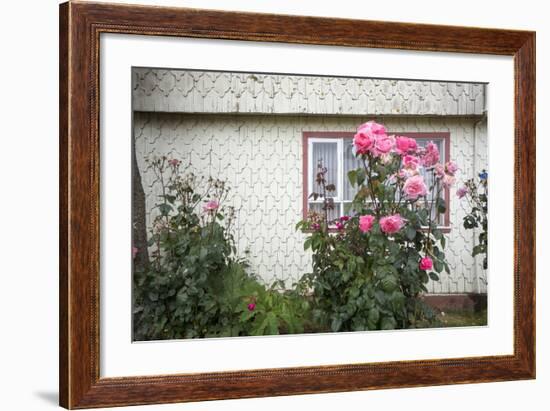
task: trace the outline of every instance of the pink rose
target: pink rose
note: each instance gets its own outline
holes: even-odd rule
[[[416,175],[408,178],[405,182],[403,189],[408,199],[415,200],[421,196],[425,196],[427,192],[427,188],[423,178],[421,175]]]
[[[456,179],[454,176],[447,174],[446,173],[442,180],[443,186],[447,188],[454,184],[456,180]]]
[[[424,257],[420,260],[419,267],[422,270],[431,270],[433,267],[433,262],[431,258],[429,257]]]
[[[354,137],[353,141],[356,151],[357,154],[365,154],[373,147],[375,139],[363,133],[358,132]]]
[[[437,178],[443,178],[445,175],[445,165],[444,167],[441,163],[437,163],[434,167],[434,170]]]
[[[350,218],[349,216],[345,215],[343,216],[341,216],[340,219],[341,222],[347,222]]]
[[[458,198],[461,199],[466,195],[468,191],[467,187],[463,186],[458,189],[456,193]]]
[[[418,157],[411,155],[408,154],[403,157],[403,167],[412,170],[416,170],[420,165],[420,160]]]
[[[380,227],[382,231],[387,234],[392,234],[397,232],[404,226],[405,222],[399,214],[387,216],[380,219]]]
[[[370,151],[376,156],[383,156],[389,153],[394,148],[395,144],[395,140],[394,136],[389,136],[385,135],[378,136],[375,141],[374,146]]]
[[[401,179],[407,179],[413,176],[418,175],[419,175],[419,172],[416,170],[408,169],[404,168],[406,169],[402,169],[397,173],[397,177]]]
[[[371,215],[365,215],[359,217],[359,228],[361,232],[365,233],[370,231],[371,230],[374,223],[375,217]]]
[[[343,230],[344,228],[344,224],[343,224],[340,222],[336,222],[335,225],[336,229],[339,230]]]
[[[397,136],[395,141],[396,147],[396,152],[401,155],[404,155],[408,153],[413,152],[417,149],[417,144],[415,139],[407,137],[399,136]]]
[[[138,248],[134,246],[133,248],[132,246],[132,258],[135,259],[135,257],[136,257],[139,250]]]
[[[422,161],[425,167],[430,167],[436,164],[439,160],[440,155],[437,147],[433,142],[429,142],[426,146],[426,150],[423,156]]]
[[[453,161],[450,161],[446,163],[445,168],[447,173],[453,176],[455,175],[455,174],[458,170],[459,169],[457,164]]]
[[[256,306],[256,304],[254,303],[250,303],[249,305],[248,303],[247,309],[250,311],[254,311]]]
[[[215,200],[210,200],[203,206],[203,210],[206,212],[212,212],[216,211],[219,207],[219,202]]]
[[[382,136],[386,136],[387,132],[385,127],[381,124],[377,123],[374,121],[370,121],[363,124],[358,128],[358,132],[364,133],[374,138],[376,138]]]
[[[363,124],[358,128],[357,132],[354,137],[353,143],[355,147],[358,154],[365,154],[374,147],[375,141],[378,137],[382,136],[386,137],[386,130],[384,126],[373,121],[368,122]]]

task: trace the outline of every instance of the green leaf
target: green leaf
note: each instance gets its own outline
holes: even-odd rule
[[[443,198],[439,198],[436,200],[436,204],[438,213],[442,214],[446,212],[446,204],[444,199]]]
[[[278,325],[278,321],[274,313],[270,312],[266,317],[268,334],[271,335],[278,335],[279,333]]]
[[[356,170],[356,175],[357,185],[359,186],[363,184],[366,178],[365,170],[361,168]]]
[[[430,271],[429,276],[433,281],[439,281],[439,277],[436,273],[432,272],[431,273]]]
[[[159,204],[158,207],[161,214],[161,215],[166,216],[173,210],[172,206],[166,203],[162,203],[164,204]]]
[[[176,301],[180,304],[182,304],[186,302],[188,298],[187,292],[187,288],[186,287],[182,287],[178,292],[176,296]]]
[[[357,182],[357,172],[356,170],[352,170],[348,172],[348,178],[352,186],[355,186]]]
[[[466,229],[470,229],[474,228],[478,226],[478,224],[476,220],[472,215],[467,215],[469,216],[464,217],[464,221],[463,224]]]
[[[405,233],[407,238],[411,241],[412,241],[415,239],[416,235],[416,230],[414,227],[410,226],[409,225],[406,229]]]
[[[376,329],[377,327],[380,316],[380,314],[379,310],[375,307],[371,309],[370,309],[367,316],[367,320],[369,328],[370,329]]]
[[[257,318],[255,321],[255,326],[252,328],[251,333],[253,335],[264,335],[264,332],[268,324],[267,316],[262,318]]]
[[[475,256],[479,254],[481,254],[485,252],[485,246],[482,244],[478,244],[480,245],[476,245],[473,249],[473,251],[472,255]]]
[[[393,276],[385,276],[381,281],[382,289],[386,292],[390,292],[394,291],[397,287],[397,279]]]
[[[375,298],[378,303],[378,304],[383,305],[386,301],[386,294],[381,290],[377,290],[375,293]]]
[[[386,316],[382,318],[380,325],[381,330],[391,330],[396,328],[397,324],[397,323],[394,317],[388,317]]]
[[[199,256],[199,260],[202,261],[207,257],[208,253],[208,248],[204,247],[201,247],[200,249]]]
[[[250,320],[255,314],[255,311],[249,311],[247,310],[241,313],[239,320],[242,322],[246,322]]]
[[[340,330],[342,323],[342,319],[338,317],[334,318],[331,324],[331,328],[333,332],[336,332]]]

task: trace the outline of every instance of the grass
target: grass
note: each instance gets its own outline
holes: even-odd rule
[[[483,326],[487,325],[487,309],[476,312],[468,311],[449,311],[438,314],[436,321],[432,327],[454,327],[477,326]]]

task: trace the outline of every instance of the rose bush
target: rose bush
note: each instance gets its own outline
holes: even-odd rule
[[[133,309],[134,339],[141,340],[252,335],[302,332],[310,307],[300,288],[285,291],[277,284],[267,287],[251,274],[246,259],[237,256],[232,231],[233,209],[223,205],[229,191],[223,181],[211,178],[201,179],[191,173],[182,172],[180,159],[154,158],[149,164],[161,186],[160,202],[155,206],[156,215],[150,228],[148,253],[152,259],[148,265],[134,264],[133,289]],[[132,246],[132,258],[136,257],[138,250]]]
[[[445,238],[438,226],[439,215],[445,212],[444,190],[454,182],[457,165],[452,162],[440,164],[438,147],[430,141],[424,148],[419,147],[413,138],[389,135],[383,125],[370,121],[359,127],[353,141],[355,155],[362,166],[348,173],[350,184],[358,189],[351,206],[351,215],[331,222],[328,217],[334,207],[331,195],[335,188],[326,178],[328,170],[319,162],[315,182],[320,191],[312,193],[312,197],[324,200],[320,213],[312,212],[296,226],[308,234],[303,247],[313,252],[313,271],[303,278],[313,290],[313,313],[317,322],[335,331],[386,329],[414,327],[418,320],[430,320],[434,313],[420,298],[430,278],[437,281],[442,270],[450,271],[444,255]],[[421,172],[422,168],[432,183],[428,186]]]
[[[471,179],[467,180],[464,185],[457,190],[457,194],[458,198],[463,199],[468,202],[469,207],[469,211],[463,220],[463,224],[466,229],[478,229],[479,231],[477,244],[472,248],[472,256],[483,254],[483,268],[487,270],[488,234],[488,172],[485,170],[478,174],[478,181]]]

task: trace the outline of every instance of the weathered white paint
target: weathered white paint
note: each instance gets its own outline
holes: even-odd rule
[[[165,154],[192,164],[191,170],[200,175],[214,175],[228,181],[233,190],[228,202],[238,210],[236,235],[239,251],[251,250],[249,256],[253,270],[267,281],[282,279],[290,283],[311,268],[310,255],[303,252],[303,235],[293,228],[302,217],[302,131],[354,131],[357,125],[373,117],[284,116],[228,115],[165,113],[134,113],[137,156],[146,194],[147,209],[152,210],[160,187],[143,160],[148,156]],[[451,133],[451,156],[460,166],[459,180],[470,178],[485,164],[486,127],[473,118],[397,117],[376,117],[394,132],[438,132],[447,131]],[[448,235],[447,256],[452,269],[451,275],[442,274],[440,282],[432,282],[429,287],[430,291],[438,293],[485,292],[485,273],[470,255],[473,244],[473,231],[462,228],[462,219],[465,214],[465,204],[457,200],[453,190],[450,205],[452,230]],[[474,153],[474,126],[476,130],[476,153]],[[152,218],[150,212],[147,217],[148,225]]]
[[[133,72],[133,106],[135,111],[200,113],[289,114],[390,115],[482,115],[485,110],[485,88],[484,84],[356,78],[326,77],[197,71],[135,68]]]

